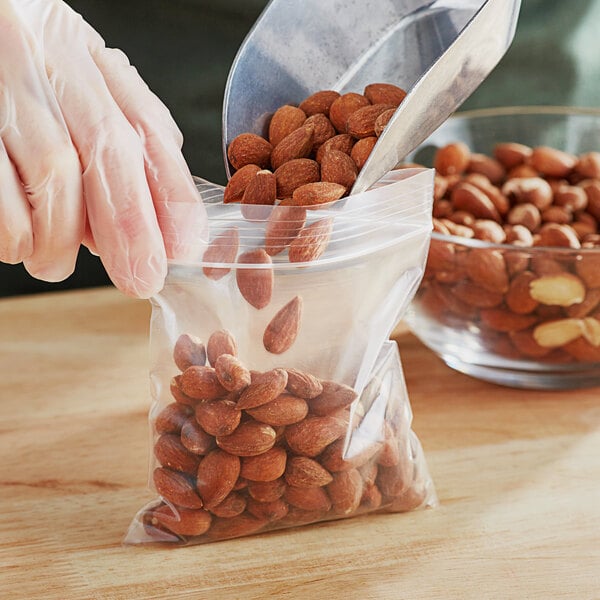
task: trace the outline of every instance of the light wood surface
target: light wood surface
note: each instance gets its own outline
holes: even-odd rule
[[[153,496],[146,486],[149,446],[147,415],[149,405],[148,352],[149,304],[124,297],[110,288],[0,300],[0,599],[110,600],[164,598],[445,599],[574,599],[600,599],[600,388],[556,393],[519,391],[483,383],[451,371],[413,337],[400,329],[398,339],[414,414],[414,428],[422,442],[441,503],[437,509],[394,515],[374,515],[208,545],[172,549],[124,546],[120,543],[135,512]]]

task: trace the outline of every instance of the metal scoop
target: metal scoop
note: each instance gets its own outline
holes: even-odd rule
[[[361,93],[367,84],[381,82],[393,83],[409,91],[381,136],[353,186],[351,194],[365,190],[396,165],[422,142],[466,100],[502,58],[513,38],[521,0],[271,0],[240,48],[230,71],[225,93],[223,111],[223,145],[227,175],[231,175],[226,149],[231,140],[242,132],[251,132],[265,136],[270,116],[282,104],[296,104],[318,90],[333,89],[343,93],[351,91]]]

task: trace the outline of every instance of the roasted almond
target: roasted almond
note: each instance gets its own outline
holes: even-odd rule
[[[235,262],[239,247],[239,235],[237,227],[232,227],[217,236],[211,241],[203,255],[202,260],[203,263],[220,263],[231,264]],[[230,272],[230,268],[226,268],[213,266],[203,266],[203,272],[206,277],[216,280],[219,280]]]
[[[251,380],[249,371],[236,357],[229,354],[221,354],[215,364],[215,370],[218,380],[225,389],[231,392],[236,391],[240,391],[244,389],[249,385]]]
[[[180,335],[175,344],[173,354],[174,362],[181,371],[185,371],[188,367],[193,365],[200,366],[204,366],[206,362],[206,353],[205,346],[199,338],[186,334]]]
[[[192,407],[194,407],[197,403],[199,401],[195,399],[188,396],[182,391],[181,386],[181,375],[177,375],[171,379],[170,384],[170,391],[173,397],[176,401],[178,403]]]
[[[280,446],[276,446],[263,453],[255,456],[248,456],[243,458],[241,462],[241,476],[250,481],[260,481],[265,482],[275,480],[282,476],[286,468],[287,454],[286,450]]]
[[[434,168],[440,175],[445,176],[460,174],[464,173],[468,166],[470,157],[470,151],[467,145],[461,142],[449,144],[437,150],[434,157]]]
[[[323,392],[323,386],[320,380],[312,374],[294,369],[287,369],[288,379],[286,389],[295,396],[309,400],[318,396]]]
[[[247,185],[240,203],[247,205],[274,205],[277,195],[276,179],[274,173],[268,170],[264,169],[257,172]],[[243,215],[248,219],[248,215]]]
[[[295,206],[277,206],[271,213],[267,222],[265,230],[265,250],[270,256],[274,256],[284,250],[295,238],[305,225],[306,219],[306,208]]]
[[[371,136],[362,138],[357,141],[352,148],[350,155],[359,170],[363,168],[369,157],[377,141],[377,137]]]
[[[298,423],[288,426],[285,433],[285,438],[290,448],[297,454],[310,457],[314,457],[321,453],[327,446],[344,434],[345,430],[345,426],[339,419],[329,416],[310,416]]]
[[[328,245],[333,227],[333,217],[326,217],[304,227],[290,244],[288,252],[288,257],[290,262],[308,262],[316,260],[324,253]]]
[[[299,108],[305,112],[309,116],[320,113],[328,115],[332,103],[340,97],[339,92],[332,90],[321,90],[310,95],[300,103]]]
[[[237,170],[249,164],[255,164],[262,168],[268,168],[273,148],[272,145],[265,139],[253,133],[242,133],[232,140],[227,150],[227,156],[232,166]]]
[[[387,125],[391,119],[394,115],[396,110],[395,108],[389,108],[380,114],[375,121],[374,128],[374,132],[376,137],[382,136],[381,135],[387,126]]]
[[[215,518],[211,526],[206,535],[212,540],[218,540],[229,539],[251,535],[257,532],[264,527],[268,522],[264,519],[259,519],[253,516],[244,513],[232,518]]]
[[[321,380],[322,390],[321,394],[309,400],[310,411],[314,414],[319,416],[330,414],[338,410],[349,406],[357,397],[356,392],[350,387],[346,385],[332,381]]]
[[[250,497],[247,504],[247,512],[257,518],[266,520],[270,522],[279,520],[285,517],[288,513],[288,504],[281,498],[268,502],[260,502]]]
[[[194,454],[204,455],[211,451],[215,445],[215,441],[213,436],[204,431],[194,416],[190,416],[181,427],[180,435],[181,441],[184,447]]]
[[[236,278],[238,289],[247,302],[257,309],[261,309],[267,306],[271,299],[274,282],[274,277],[271,258],[261,247],[253,250],[249,250],[245,252],[238,257],[238,265],[261,265],[261,268],[251,268],[245,267],[236,269]]]
[[[290,486],[285,490],[284,498],[290,505],[308,511],[328,511],[331,507],[331,502],[323,487],[298,487]]]
[[[345,153],[350,154],[353,148],[355,141],[353,137],[349,134],[344,133],[333,136],[323,143],[318,149],[316,155],[316,161],[320,164],[325,153],[330,150],[337,150]]]
[[[336,150],[329,150],[323,157],[321,161],[321,180],[324,182],[330,182],[338,184],[344,187],[346,192],[350,190],[356,179],[358,174],[358,170],[355,161],[346,153]]]
[[[308,457],[300,456],[294,456],[288,460],[285,472],[285,479],[290,486],[304,487],[325,486],[333,480],[332,475],[317,461]]]
[[[214,332],[210,335],[207,344],[207,356],[209,361],[212,366],[215,366],[217,359],[223,354],[228,354],[233,356],[237,356],[237,345],[234,337],[229,331],[222,329]]]
[[[181,442],[179,434],[164,434],[159,437],[154,446],[154,455],[162,466],[177,471],[179,471],[194,475],[198,465],[198,457],[187,450]]]
[[[473,282],[493,292],[505,293],[509,287],[509,281],[508,274],[503,254],[500,251],[487,248],[472,248],[468,253],[465,263],[466,272]]]
[[[482,309],[480,312],[480,317],[483,324],[495,331],[504,332],[516,331],[529,328],[537,321],[537,317],[530,314],[520,314],[501,308],[493,308],[489,309]]]
[[[199,403],[196,407],[195,417],[202,429],[213,436],[225,435],[229,435],[237,428],[240,423],[241,417],[241,412],[233,400],[224,399],[209,401]]]
[[[539,172],[547,176],[554,177],[564,177],[570,174],[576,165],[577,161],[576,157],[566,152],[546,146],[539,146],[534,148],[529,159],[532,166]]]
[[[506,171],[503,165],[497,160],[484,154],[478,153],[470,153],[469,162],[467,167],[467,171],[472,174],[478,174],[483,175],[493,184],[499,184],[506,178]]]
[[[343,515],[348,515],[354,512],[360,504],[363,490],[363,484],[361,474],[355,469],[338,472],[333,474],[333,481],[327,485],[326,489],[332,504],[332,509],[337,513]]]
[[[303,125],[306,120],[307,115],[301,108],[289,105],[284,105],[276,110],[272,117],[269,125],[268,136],[269,141],[274,148],[288,135]]]
[[[212,400],[222,396],[227,392],[220,383],[216,375],[214,368],[207,366],[190,366],[182,373],[180,382],[181,389],[186,396],[198,400]]]
[[[227,453],[219,449],[215,449],[202,459],[198,467],[196,484],[198,492],[203,501],[205,508],[209,509],[221,503],[229,494],[232,491],[240,473],[240,461],[239,457]]]
[[[250,384],[241,394],[237,402],[237,406],[239,410],[245,410],[254,408],[271,402],[284,392],[288,378],[287,372],[283,369],[277,368],[261,373],[252,373]]]
[[[407,93],[405,90],[393,84],[387,83],[371,83],[364,88],[364,95],[373,105],[380,104],[387,104],[396,107],[403,101]]]
[[[217,436],[216,441],[218,446],[225,451],[240,457],[258,455],[272,448],[276,440],[276,432],[271,426],[254,421],[248,421],[239,425],[235,431],[230,435],[224,436]]]
[[[169,502],[181,507],[193,509],[202,508],[203,503],[189,477],[182,473],[163,467],[159,467],[153,470],[153,479],[155,487],[159,495]]]
[[[163,408],[154,421],[154,428],[158,434],[169,433],[179,434],[185,422],[193,413],[192,407],[182,403],[174,402]]]
[[[273,150],[271,156],[271,167],[276,170],[284,163],[294,159],[309,157],[313,147],[314,133],[314,126],[308,125],[304,125],[285,137]]]
[[[378,117],[383,113],[394,107],[388,104],[373,104],[358,109],[348,116],[346,127],[346,132],[357,138],[364,138],[376,135],[375,128],[375,123]]]
[[[263,336],[263,345],[268,352],[275,354],[281,354],[287,351],[294,343],[300,329],[302,312],[302,297],[296,296],[280,309],[271,320],[265,329]]]
[[[258,165],[252,164],[247,164],[233,174],[227,184],[224,191],[223,202],[226,203],[240,202],[249,183],[261,169]]]
[[[209,513],[204,510],[193,510],[180,507],[176,509],[168,505],[162,505],[152,510],[151,521],[152,525],[159,525],[165,527],[170,531],[178,535],[193,536],[199,536],[204,534],[210,527],[212,519]]]
[[[251,409],[247,409],[248,414],[257,420],[275,427],[280,426],[290,425],[298,422],[305,418],[308,412],[308,406],[305,400],[294,395],[283,393],[273,400],[265,404]]]
[[[308,183],[316,182],[320,180],[320,168],[318,163],[314,160],[306,158],[300,158],[288,161],[281,165],[274,173],[276,181],[277,193],[277,198],[286,198],[291,197],[294,191],[299,187]]]
[[[353,92],[349,92],[341,96],[330,105],[329,117],[336,130],[340,133],[347,133],[346,127],[347,121],[350,115],[360,108],[370,105],[370,101],[364,96]]]
[[[498,222],[502,221],[500,215],[493,203],[486,194],[476,187],[468,183],[460,183],[451,191],[451,200],[455,210],[464,210],[470,213],[475,217],[481,219],[489,219]]]
[[[312,148],[313,152],[316,152],[320,146],[328,140],[336,135],[336,131],[331,122],[325,114],[318,113],[309,117],[306,122],[306,126],[313,126],[313,144]]]
[[[511,169],[525,163],[530,157],[532,153],[532,149],[528,146],[521,144],[512,142],[496,144],[493,151],[495,158],[507,169]]]
[[[233,518],[243,513],[247,506],[247,502],[246,497],[234,491],[232,491],[222,502],[210,509],[211,513],[218,517],[227,518]]]
[[[248,492],[250,497],[260,502],[272,502],[282,497],[287,487],[283,478],[282,478],[268,482],[248,482]]]

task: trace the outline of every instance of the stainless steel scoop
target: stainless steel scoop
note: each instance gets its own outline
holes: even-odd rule
[[[409,91],[379,140],[353,186],[352,193],[363,191],[398,164],[464,102],[502,58],[513,38],[521,0],[271,0],[240,48],[230,71],[225,93],[223,111],[223,145],[227,174],[231,175],[225,149],[233,138],[244,131],[265,134],[270,116],[282,104],[296,104],[317,90],[333,89],[343,93],[351,91],[361,93],[366,84],[378,82],[394,83]]]

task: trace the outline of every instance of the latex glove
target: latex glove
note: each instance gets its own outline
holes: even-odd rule
[[[80,243],[99,255],[114,284],[128,294],[148,298],[163,286],[168,258],[185,259],[196,254],[206,234],[206,217],[190,173],[181,153],[182,136],[163,103],[151,92],[121,51],[107,48],[99,34],[61,0],[0,0],[0,261],[11,263],[22,262],[31,275],[49,281],[61,281],[73,272]]]

